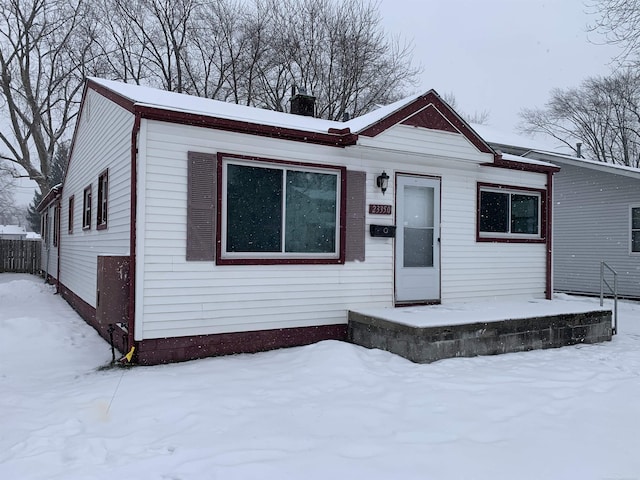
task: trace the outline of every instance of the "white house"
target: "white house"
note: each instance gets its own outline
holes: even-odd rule
[[[51,196],[42,208],[59,205],[59,235],[56,239],[55,280],[63,296],[91,324],[126,353],[134,346],[134,360],[146,364],[304,344],[324,339],[345,339],[348,309],[361,308],[551,296],[550,201],[553,164],[520,158],[502,158],[433,91],[405,99],[344,123],[226,103],[99,79],[87,80],[62,192]]]

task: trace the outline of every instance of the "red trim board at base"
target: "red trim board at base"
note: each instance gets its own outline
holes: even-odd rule
[[[325,340],[336,340],[347,341],[347,324],[333,325],[267,330],[168,338],[144,340],[138,343],[137,356],[137,363],[141,365],[152,365],[183,361],[215,356],[245,353],[253,353],[282,348],[306,345]]]
[[[347,324],[329,325],[229,333],[143,340],[137,343],[134,361],[141,365],[152,365],[191,360],[208,357],[244,353],[253,353],[275,349],[306,345],[325,340],[336,340],[347,341]],[[96,310],[64,285],[60,283],[60,293],[76,312],[109,343],[110,337],[107,325],[101,325],[96,318]],[[122,353],[129,351],[129,343],[126,333],[117,327],[113,336],[115,347]]]

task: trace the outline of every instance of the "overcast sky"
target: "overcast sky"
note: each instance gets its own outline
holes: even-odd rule
[[[542,107],[548,98],[551,88],[577,86],[587,77],[611,72],[610,60],[619,52],[617,48],[602,44],[602,39],[587,31],[587,25],[596,19],[587,13],[588,8],[582,0],[381,0],[380,9],[384,25],[389,34],[399,34],[414,42],[414,59],[425,68],[417,91],[426,91],[433,88],[440,94],[453,93],[460,109],[468,113],[486,110],[490,113],[488,124],[501,130],[512,131],[519,120],[518,112],[525,107]]]
[[[614,46],[602,45],[601,39],[587,32],[587,25],[593,22],[595,17],[588,14],[583,0],[380,0],[380,11],[387,34],[400,35],[414,44],[414,60],[424,68],[417,91],[425,92],[432,88],[442,95],[450,93],[456,97],[459,109],[467,113],[489,111],[488,125],[512,133],[519,121],[518,114],[523,107],[543,107],[552,88],[577,86],[585,77],[607,74],[611,69],[610,61],[618,51]],[[22,183],[16,193],[20,203],[28,203],[32,197],[34,185]]]

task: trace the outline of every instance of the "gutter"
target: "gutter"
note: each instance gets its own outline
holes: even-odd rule
[[[553,230],[552,226],[553,212],[553,177],[554,171],[547,171],[547,191],[546,198],[547,196],[546,215],[547,215],[546,228],[546,299],[551,300],[553,299],[553,293],[552,270],[553,266],[552,259],[552,236]]]

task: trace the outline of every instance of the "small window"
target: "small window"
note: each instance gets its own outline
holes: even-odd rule
[[[97,229],[107,229],[108,193],[108,171],[104,171],[99,177],[98,180],[98,193],[97,216]]]
[[[340,224],[339,219],[342,170],[338,168],[317,167],[223,158],[222,230],[221,235],[222,259],[267,259],[287,261],[291,259],[340,261]]]
[[[68,233],[71,234],[73,233],[74,207],[74,196],[69,197],[68,206]]]
[[[632,206],[630,210],[630,233],[631,237],[630,241],[631,247],[631,253],[640,253],[640,206]]]
[[[48,208],[47,211],[42,215],[41,220],[41,234],[45,245],[48,245],[49,241],[48,234]]]
[[[478,231],[478,238],[496,240],[504,239],[508,241],[519,240],[542,240],[542,191],[536,191],[522,190],[511,187],[490,186],[479,186]]]
[[[83,229],[91,229],[91,209],[92,197],[91,186],[85,187],[83,198]]]
[[[59,241],[60,227],[60,206],[55,204],[53,211],[53,247],[57,246]]]

